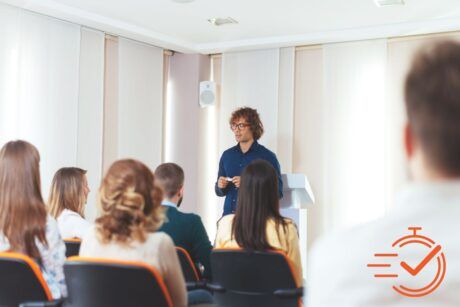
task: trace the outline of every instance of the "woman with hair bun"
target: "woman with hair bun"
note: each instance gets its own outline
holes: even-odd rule
[[[117,161],[111,165],[100,187],[98,201],[102,215],[96,221],[83,238],[80,250],[80,256],[97,257],[146,262],[156,268],[162,276],[170,294],[174,305],[179,307],[187,306],[187,294],[184,279],[173,241],[169,236],[161,232],[154,232],[163,224],[164,214],[161,205],[162,196],[161,191],[154,187],[154,177],[151,171],[142,163],[135,160],[127,159]]]

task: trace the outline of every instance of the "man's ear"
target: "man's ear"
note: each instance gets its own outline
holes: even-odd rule
[[[410,124],[406,123],[404,129],[404,146],[407,159],[411,159],[413,157],[414,153],[414,136],[410,128]]]
[[[179,197],[183,197],[184,193],[184,188],[185,190],[184,185],[180,188],[179,193]]]

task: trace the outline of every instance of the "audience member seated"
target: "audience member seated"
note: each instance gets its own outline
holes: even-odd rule
[[[41,185],[39,167],[40,156],[38,150],[28,142],[22,141],[11,141],[4,145],[0,152],[0,251],[12,251],[24,254],[35,260],[42,270],[43,276],[51,291],[53,298],[59,298],[67,295],[63,271],[63,266],[65,259],[65,246],[60,236],[56,221],[48,215],[41,193]]]
[[[460,306],[460,235],[460,136],[460,42],[439,42],[421,50],[415,58],[405,81],[405,102],[408,120],[404,131],[405,151],[413,181],[398,197],[394,209],[381,219],[341,233],[334,233],[319,241],[312,250],[309,287],[308,291],[309,307],[338,306],[348,307],[355,306],[412,306],[427,307],[438,306],[449,307]],[[448,264],[443,270],[443,257]],[[367,267],[371,264],[382,267]],[[396,243],[399,238],[404,239]]]
[[[168,234],[173,240],[176,246],[180,246],[188,251],[194,263],[200,264],[204,267],[203,278],[210,278],[210,255],[212,247],[201,219],[198,215],[191,213],[183,213],[178,210],[182,202],[184,193],[184,174],[183,170],[179,165],[172,163],[164,163],[156,168],[155,173],[155,182],[164,192],[162,204],[166,209],[166,214],[167,218],[165,222],[159,230]]]
[[[50,214],[57,219],[59,230],[63,239],[74,238],[81,238],[91,225],[89,222],[84,219],[84,211],[88,196],[89,191],[86,175],[86,171],[75,167],[66,167],[57,171],[53,179],[48,203]]]
[[[174,306],[187,306],[187,293],[184,279],[173,242],[169,236],[161,232],[154,232],[163,224],[164,214],[163,209],[160,204],[162,197],[160,189],[154,187],[154,175],[143,163],[129,159],[116,161],[109,169],[102,183],[99,193],[99,204],[102,214],[84,236],[80,249],[80,256],[118,259],[119,260],[144,261],[157,269],[164,280],[172,299]]]
[[[218,221],[218,227],[215,244],[215,248],[228,248],[239,247],[250,250],[263,251],[272,249],[284,251],[288,258],[292,263],[295,271],[294,276],[298,286],[302,286],[302,271],[297,227],[292,220],[282,217],[279,210],[278,178],[276,172],[271,164],[263,160],[255,160],[244,169],[241,176],[236,213],[225,216]]]

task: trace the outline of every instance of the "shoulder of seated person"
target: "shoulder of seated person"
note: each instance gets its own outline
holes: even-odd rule
[[[289,218],[284,217],[283,219],[286,224],[285,225],[286,228],[281,228],[288,233],[289,233],[292,231],[294,231],[297,235],[298,233],[298,227],[295,222],[295,221]],[[272,218],[269,223],[270,226],[268,227],[275,227],[275,222]],[[282,227],[281,223],[280,225],[278,225],[278,229],[280,229],[279,227]]]
[[[88,227],[88,228],[84,233],[81,238],[82,240],[91,238],[92,239],[97,237],[97,226],[94,224],[93,224]]]
[[[296,225],[295,221],[290,218],[288,218],[284,217],[284,221],[286,222],[288,226],[292,226],[297,228],[297,223]]]
[[[80,214],[74,211],[68,209],[64,209],[59,216],[58,219],[64,216],[73,216],[82,218]]]
[[[51,214],[47,214],[47,222],[46,220],[47,227],[51,226],[52,227],[57,227],[57,221]]]
[[[189,213],[178,211],[182,216],[191,220],[193,219],[194,220],[201,220],[201,217],[197,214],[193,213]]]
[[[54,218],[51,214],[47,213],[47,223],[51,221],[52,223],[52,221],[56,222],[56,218]]]
[[[166,243],[171,242],[171,243],[173,242],[170,236],[166,233],[162,231],[157,231],[149,233],[148,234],[148,240],[150,240],[159,241],[163,243],[166,242]]]

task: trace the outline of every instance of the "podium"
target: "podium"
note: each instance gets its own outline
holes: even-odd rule
[[[283,197],[280,201],[280,209],[282,215],[291,219],[296,223],[299,233],[299,244],[301,256],[302,267],[303,271],[302,273],[304,281],[306,280],[307,256],[307,209],[313,205],[315,201],[314,195],[306,175],[298,173],[292,173],[288,174],[282,174],[283,186]]]

